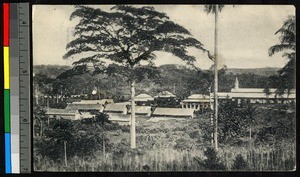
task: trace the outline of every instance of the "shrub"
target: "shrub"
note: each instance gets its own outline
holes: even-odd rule
[[[217,153],[213,148],[209,147],[208,147],[204,153],[207,159],[201,161],[196,158],[194,158],[198,163],[199,165],[203,167],[207,170],[225,170],[225,165],[221,162],[219,156],[218,158]]]
[[[284,170],[288,170],[291,171],[296,169],[296,166],[295,159],[291,157],[289,158],[284,161],[285,167],[286,169]]]
[[[246,162],[241,154],[238,154],[235,159],[234,162],[234,163],[232,167],[233,170],[248,170],[248,166],[247,162]]]
[[[197,139],[195,138],[200,138],[199,130],[198,132],[197,130],[189,133],[190,138]]]
[[[191,148],[190,147],[190,144],[185,138],[181,138],[176,140],[176,143],[174,147],[176,149],[182,150]]]

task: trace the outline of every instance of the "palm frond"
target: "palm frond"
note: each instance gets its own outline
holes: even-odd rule
[[[214,13],[212,14],[216,13],[216,11],[217,9],[220,13],[222,11],[225,5],[205,5],[204,7],[204,11],[208,13],[209,14],[210,13]]]
[[[269,51],[269,56],[271,56],[278,52],[280,52],[286,50],[291,50],[295,51],[296,47],[295,45],[285,44],[276,44],[278,45],[273,45],[275,46],[270,47],[268,53]]]

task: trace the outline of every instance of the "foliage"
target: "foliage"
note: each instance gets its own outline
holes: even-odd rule
[[[190,149],[191,143],[190,145],[189,141],[184,138],[180,138],[176,140],[176,146],[175,144],[174,148],[177,149],[181,150]]]
[[[178,104],[180,103],[179,100],[175,99],[177,98],[171,97],[166,98],[164,97],[156,97],[158,98],[154,98],[154,100],[155,104],[159,107],[177,107],[181,106]]]
[[[84,72],[88,71],[94,73],[104,72],[105,66],[105,59],[109,59],[125,68],[118,71],[126,71],[124,76],[140,76],[131,70],[134,66],[138,66],[143,62],[147,62],[149,67],[153,67],[153,61],[156,57],[154,51],[162,51],[170,53],[184,60],[189,63],[195,62],[195,57],[188,55],[187,48],[192,47],[205,51],[199,41],[191,37],[190,32],[183,27],[169,20],[169,18],[166,14],[156,11],[152,6],[145,6],[141,7],[125,5],[117,5],[112,7],[110,12],[103,11],[92,7],[84,6],[76,6],[76,10],[72,13],[70,19],[79,18],[80,22],[76,25],[74,33],[75,39],[66,45],[68,50],[64,58],[83,53],[94,53],[94,54],[73,63],[75,67],[81,67]],[[112,68],[107,68],[107,72],[110,73]],[[147,72],[147,67],[142,70]],[[136,71],[140,73],[138,68]],[[128,75],[128,70],[131,73]],[[141,69],[143,67],[136,67]]]
[[[110,123],[106,114],[100,113],[93,118],[87,118],[80,121],[73,121],[65,119],[58,119],[52,120],[46,129],[42,137],[36,141],[35,147],[37,147],[37,152],[43,156],[49,157],[54,160],[62,159],[64,155],[64,141],[67,145],[67,154],[68,158],[75,156],[83,157],[93,155],[94,151],[98,149],[102,148],[103,137],[107,143],[106,147],[110,148],[109,140],[105,135],[105,125]]]
[[[220,143],[231,143],[233,144],[238,143],[240,137],[242,137],[247,136],[248,132],[248,129],[256,123],[254,118],[255,116],[255,108],[249,104],[245,103],[241,107],[237,107],[236,103],[228,99],[224,102],[220,103],[219,111],[220,109],[219,118],[219,137]]]
[[[117,102],[128,101],[130,98],[129,86],[127,78],[117,73],[122,66],[114,65],[114,67],[110,66],[108,67],[112,69],[109,76],[105,74],[98,74],[94,76],[87,74],[65,78],[61,78],[62,82],[58,80],[51,81],[53,82],[48,85],[50,91],[44,94],[56,96],[56,93],[61,94],[61,87],[63,91],[62,94],[66,96],[74,95],[82,95],[82,99],[99,99],[100,94],[100,99],[105,98],[112,98]],[[208,70],[196,70],[182,66],[174,65],[164,65],[157,67],[157,71],[153,73],[158,75],[149,79],[144,78],[140,83],[136,85],[136,93],[147,93],[153,96],[157,95],[159,92],[168,90],[175,94],[180,99],[184,99],[194,93],[208,94],[208,89],[212,82],[212,71]],[[278,80],[272,76],[261,75],[250,73],[239,73],[233,74],[227,69],[223,68],[219,73],[220,82],[219,83],[219,91],[229,91],[234,87],[235,77],[239,78],[241,87],[256,88],[263,88],[270,83],[268,88],[275,88]],[[39,87],[42,88],[42,84],[49,84],[42,77],[40,80]],[[99,87],[98,93],[94,95],[91,94],[92,90]],[[41,72],[46,74],[48,70],[46,66]],[[50,100],[50,108],[57,101]],[[46,105],[45,100],[44,103],[40,100],[39,104]],[[51,91],[54,86],[56,91],[55,93]],[[65,100],[59,100],[59,102],[68,102]],[[87,94],[87,97],[83,97],[83,94]],[[36,74],[36,78],[41,76]],[[116,75],[112,73],[116,72]]]
[[[267,110],[265,110],[258,115],[257,118],[258,120],[261,119],[259,123],[260,123],[260,129],[258,133],[257,134],[256,141],[267,142],[271,143],[272,144],[278,142],[280,142],[287,139],[294,139],[296,130],[295,131],[296,124],[295,119],[296,117],[295,112],[295,108],[293,107],[288,108],[280,107],[279,109],[271,110],[273,111]]]
[[[248,170],[248,166],[247,162],[246,162],[241,154],[238,154],[235,159],[232,167],[233,170]]]
[[[195,158],[199,165],[204,167],[207,170],[225,170],[225,166],[221,161],[217,154],[217,153],[213,148],[209,147],[208,146],[205,152],[204,150],[204,154],[206,157],[206,159],[202,161],[198,160],[198,158]]]
[[[209,13],[216,13],[217,9],[220,13],[224,7],[224,5],[205,5],[204,7],[206,12]]]
[[[274,34],[280,34],[280,43],[270,47],[269,51],[269,55],[271,56],[279,52],[283,52],[283,53],[282,57],[286,57],[289,60],[287,64],[280,70],[279,69],[278,75],[277,77],[279,81],[278,80],[277,91],[279,95],[282,95],[286,90],[289,94],[291,90],[291,89],[295,89],[295,85],[296,81],[295,77],[296,71],[296,21],[295,16],[289,16],[287,20],[284,21],[283,26]]]

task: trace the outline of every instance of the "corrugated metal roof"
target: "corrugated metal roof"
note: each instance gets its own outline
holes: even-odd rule
[[[110,103],[114,103],[113,99],[102,99],[100,100],[82,100],[79,102],[73,102],[73,104],[103,104]]]
[[[190,102],[188,103],[192,102],[197,103],[210,102],[210,101],[209,97],[208,99],[203,100],[205,99],[201,100],[197,99],[186,99],[182,101],[182,103],[186,102]]]
[[[265,93],[244,93],[228,92],[219,92],[218,95],[220,98],[224,98],[228,97],[231,98],[266,98],[264,99],[269,98],[269,99],[272,98],[276,98],[274,93],[271,94],[267,97]],[[296,95],[292,93],[288,96],[287,94],[283,94],[282,96],[277,96],[277,98],[289,98],[293,99],[296,98]]]
[[[126,102],[124,103],[117,103],[107,104],[104,109],[104,111],[109,111],[118,112],[122,112],[128,108],[126,106],[129,104]]]
[[[114,121],[130,121],[130,115],[125,115],[117,113],[108,113],[109,117],[109,120]]]
[[[70,104],[64,109],[69,110],[79,110],[77,109],[84,110],[88,110],[92,109],[99,110],[103,110],[103,108],[102,104],[76,104],[78,103],[74,104],[72,103]]]
[[[264,92],[264,88],[234,88],[230,90],[232,91],[230,92],[245,93],[262,93]],[[274,92],[273,93],[277,90],[275,89],[274,89],[270,88],[270,92]]]
[[[138,114],[151,114],[151,106],[135,106],[135,112]],[[131,113],[131,108],[130,106],[129,113]]]
[[[238,93],[264,93],[264,88],[235,88],[231,89],[231,92]],[[273,88],[271,88],[269,89],[270,93],[275,93],[277,89]],[[295,93],[295,90],[291,90],[291,93]]]
[[[209,95],[197,94],[193,94],[186,99],[181,102],[200,102],[198,103],[203,102],[210,102],[210,97]]]
[[[46,114],[49,115],[75,115],[77,111],[77,110],[60,109],[49,108],[47,112],[46,110]]]
[[[193,116],[194,114],[194,110],[192,109],[176,108],[156,108],[153,113],[153,115],[160,116]]]
[[[192,95],[187,98],[189,99],[209,99],[209,95],[199,94],[192,94]]]
[[[161,98],[166,97],[176,97],[174,94],[168,91],[164,91],[160,92],[157,96],[154,97],[163,97]]]

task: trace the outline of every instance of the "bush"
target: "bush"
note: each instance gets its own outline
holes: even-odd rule
[[[286,169],[287,170],[291,171],[296,169],[296,166],[295,159],[291,157],[287,159],[284,161],[284,162]]]
[[[190,147],[190,142],[188,142],[185,138],[181,138],[176,140],[176,144],[175,144],[174,148],[180,150],[189,149]]]
[[[49,158],[55,160],[63,159],[64,155],[64,143],[66,143],[67,154],[68,158],[75,156],[81,156],[79,157],[89,156],[93,155],[95,151],[101,149],[104,141],[106,145],[106,148],[110,148],[109,140],[106,136],[106,126],[109,125],[109,120],[107,123],[107,116],[104,114],[97,114],[95,118],[89,118],[81,120],[73,121],[65,119],[56,119],[50,122],[50,123],[45,129],[42,137],[35,138],[34,145],[37,153],[41,154],[41,156]]]
[[[207,159],[201,161],[196,158],[193,158],[197,161],[200,166],[204,167],[204,169],[209,170],[224,170],[226,169],[224,164],[219,160],[221,159],[217,156],[217,152],[213,149],[214,148],[208,147],[204,153]]]
[[[234,163],[232,167],[233,170],[248,170],[248,166],[247,162],[246,162],[241,154],[240,154],[238,155],[237,155],[234,161]]]
[[[120,127],[122,131],[122,132],[127,133],[131,132],[130,131],[130,126],[128,125],[124,125]]]
[[[113,159],[118,160],[116,159],[120,159],[124,157],[127,151],[128,152],[130,150],[129,143],[127,140],[128,139],[123,138],[120,143],[118,143],[113,146],[113,151],[112,149],[113,155]]]
[[[195,138],[200,138],[200,134],[199,131],[195,130],[197,131],[190,132],[189,134],[190,138],[197,139]]]

